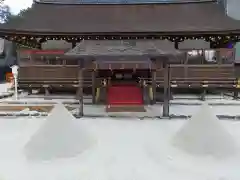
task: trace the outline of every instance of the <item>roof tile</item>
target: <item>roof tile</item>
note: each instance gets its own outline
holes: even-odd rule
[[[4,25],[0,30],[7,30],[11,29],[15,31],[24,31],[60,33],[74,33],[78,34],[85,33],[102,33],[141,32],[190,32],[199,31],[197,32],[215,31],[238,30],[240,29],[240,21],[232,19],[226,15],[223,8],[215,2],[206,2],[204,3],[191,3],[169,4],[140,4],[136,5],[128,4],[127,5],[121,4],[102,5],[98,4],[87,5],[85,4],[77,5],[55,4],[35,3],[32,9],[25,13],[23,17],[18,20],[10,22]]]

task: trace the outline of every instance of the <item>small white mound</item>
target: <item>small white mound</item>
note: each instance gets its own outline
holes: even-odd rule
[[[212,113],[210,107],[205,102],[201,107],[199,111],[194,115],[192,117],[177,133],[174,138],[174,143],[177,147],[186,151],[191,154],[200,155],[210,155],[219,157],[219,156],[223,157],[233,155],[236,151],[236,146],[233,138],[224,128],[221,123],[216,116]]]
[[[75,118],[72,115],[62,104],[57,104],[47,118],[44,124],[32,137],[25,147],[25,151],[26,157],[30,159],[49,160],[56,158],[64,158],[73,157],[77,155],[85,150],[93,144],[93,139],[86,131],[83,127],[78,125]]]

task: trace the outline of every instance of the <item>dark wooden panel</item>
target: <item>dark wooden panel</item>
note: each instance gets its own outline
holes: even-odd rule
[[[173,84],[177,84],[177,87],[190,87],[188,88],[199,87],[199,88],[203,87],[203,83],[207,83],[209,88],[210,87],[233,87],[236,81],[235,80],[235,67],[232,65],[171,65],[170,70],[171,80]],[[164,82],[163,79],[163,71],[161,70],[157,72],[157,82],[159,87],[162,87]]]
[[[66,79],[71,78],[77,78],[78,66],[61,66],[47,65],[45,66],[23,66],[19,68],[19,77],[20,81],[22,79],[57,79],[62,78]]]

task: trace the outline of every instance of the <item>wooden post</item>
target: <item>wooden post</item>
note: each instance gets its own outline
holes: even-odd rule
[[[170,89],[170,67],[168,61],[164,61],[164,96],[163,111],[163,117],[169,117],[169,105]]]
[[[101,94],[104,101],[103,101],[106,106],[107,102],[107,95],[108,81],[109,80],[105,79],[103,81],[102,90],[102,94]]]
[[[179,49],[179,42],[174,42],[174,45],[175,49]]]
[[[237,100],[238,98],[238,89],[236,87],[234,90],[234,95],[233,96],[234,100]]]
[[[96,104],[96,72],[94,69],[92,72],[92,104]]]
[[[152,93],[153,97],[152,104],[155,104],[156,102],[156,70],[152,70]]]
[[[151,103],[149,93],[149,89],[148,85],[147,85],[145,80],[141,80],[141,84],[140,85],[143,91],[143,96],[144,104],[150,104]]]
[[[218,64],[219,65],[220,65],[224,62],[222,62],[221,51],[219,48],[217,51],[216,49],[216,60]]]
[[[83,60],[81,60],[83,59],[79,60],[79,64],[78,79],[78,84],[77,97],[79,101],[79,112],[78,116],[81,117],[84,115],[83,106],[84,105],[83,100]]]
[[[72,49],[75,48],[77,43],[75,42],[77,41],[72,41]]]
[[[203,92],[201,94],[200,100],[205,101],[206,99],[206,88],[203,88]]]

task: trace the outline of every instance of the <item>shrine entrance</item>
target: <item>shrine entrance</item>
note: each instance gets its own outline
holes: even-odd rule
[[[83,83],[82,72],[83,72],[87,62],[92,62],[92,86],[93,102],[105,102],[107,111],[119,111],[114,108],[122,107],[121,112],[125,108],[133,107],[135,111],[141,112],[145,111],[144,104],[153,104],[156,102],[157,72],[159,71],[163,73],[162,79],[158,80],[163,86],[164,91],[163,110],[163,116],[169,116],[169,104],[170,82],[170,70],[169,62],[172,56],[179,53],[175,48],[173,44],[165,40],[105,40],[87,40],[80,43],[74,48],[66,53],[65,55],[79,58],[79,69],[78,78],[79,76],[78,95],[80,104],[79,113],[81,117],[83,114]],[[169,48],[166,49],[166,42]]]
[[[98,77],[101,78],[107,79],[108,81],[111,85],[122,84],[139,84],[141,80],[141,79],[146,78],[151,78],[151,70],[149,69],[133,70],[135,69],[116,69],[114,70],[98,70]]]
[[[150,78],[151,76],[150,70],[151,65],[151,61],[146,58],[141,60],[141,58],[127,58],[123,59],[117,58],[119,59],[112,60],[106,61],[108,60],[96,60],[98,78],[106,79],[106,111],[109,112],[124,111],[143,112],[145,111],[144,104],[144,95],[143,88],[141,82],[141,78]]]
[[[137,83],[139,82],[139,78],[136,72],[133,71],[135,70],[130,69],[126,69],[124,70],[115,70],[112,72],[112,76],[110,77],[111,79],[112,84],[132,83],[131,84]]]

